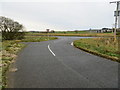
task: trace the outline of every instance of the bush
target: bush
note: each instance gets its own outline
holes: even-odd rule
[[[23,25],[18,23],[19,22],[14,21],[11,19],[4,17],[0,16],[0,29],[2,33],[2,40],[9,40],[20,39],[24,38],[24,34],[23,27],[24,29]]]

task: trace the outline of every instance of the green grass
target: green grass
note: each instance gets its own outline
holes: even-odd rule
[[[1,44],[2,44],[0,47],[1,52],[2,50],[2,60],[1,64],[2,62],[2,67],[0,67],[0,75],[1,73],[2,77],[0,77],[1,82],[0,80],[0,87],[7,87],[6,84],[7,86],[6,79],[6,72],[9,68],[9,66],[12,62],[13,64],[13,61],[16,57],[18,52],[24,47],[26,46],[22,43],[19,42],[38,42],[51,40],[58,39],[55,37],[45,37],[41,36],[43,37],[39,36],[25,36],[25,38],[21,40],[6,40],[0,43]]]
[[[25,39],[21,40],[23,42],[36,42],[45,41],[57,39],[57,37],[53,37],[41,36],[26,36]]]
[[[74,45],[78,48],[79,48],[92,53],[95,54],[108,58],[114,60],[118,61],[120,53],[118,50],[118,41],[114,42],[114,39],[112,38],[88,38],[86,39],[82,39],[74,41]]]

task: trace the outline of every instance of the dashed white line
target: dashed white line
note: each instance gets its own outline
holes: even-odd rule
[[[49,51],[54,55],[52,56],[56,56],[52,50],[50,49],[50,45],[48,45],[48,46]]]
[[[73,47],[73,42],[71,44]]]

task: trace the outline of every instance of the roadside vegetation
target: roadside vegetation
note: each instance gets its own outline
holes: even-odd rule
[[[10,64],[14,62],[14,61],[17,56],[18,51],[20,51],[22,47],[23,48],[25,45],[21,43],[16,42],[18,41],[12,40],[5,40],[7,41],[3,41],[2,44],[2,86],[3,88],[6,87],[6,72],[8,69]]]
[[[18,43],[15,42],[16,39],[20,39],[19,40],[23,39],[25,34],[23,30],[24,30],[24,26],[16,21],[13,20],[9,18],[2,16],[0,16],[0,33],[2,33],[2,37],[0,39],[1,39],[0,42],[1,40],[0,45],[1,43],[0,48],[0,53],[2,54],[1,57],[2,57],[1,59],[0,68],[1,68],[0,72],[2,76],[0,78],[1,82],[0,80],[0,87],[4,87],[5,86],[6,72],[8,68],[8,67],[12,61],[13,60],[15,59],[17,53],[23,46],[22,44]]]
[[[2,89],[2,45],[1,38],[2,40],[1,35],[0,33],[0,35],[0,90]]]
[[[106,38],[90,38],[82,39],[74,41],[74,46],[85,51],[98,55],[112,60],[120,62],[119,58],[120,52],[118,49],[118,38],[116,42],[114,42],[114,38],[110,38],[104,37]]]
[[[25,35],[24,30],[24,26],[18,22],[6,17],[0,16],[0,30],[2,33],[2,40],[9,40],[22,39],[24,38],[24,33]]]

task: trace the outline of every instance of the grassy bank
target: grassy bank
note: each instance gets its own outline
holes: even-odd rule
[[[85,51],[98,55],[103,57],[108,58],[112,60],[119,61],[119,57],[120,53],[118,50],[118,41],[114,42],[114,39],[112,38],[88,38],[86,39],[82,39],[74,41],[74,46]]]
[[[45,41],[57,39],[56,37],[48,37],[34,36],[25,36],[25,38],[21,40],[6,40],[0,43],[2,43],[0,50],[1,48],[2,58],[2,65],[1,63],[0,67],[2,67],[2,71],[0,68],[0,72],[2,75],[2,77],[0,77],[1,82],[0,83],[0,87],[4,87],[2,88],[6,87],[7,83],[6,85],[6,72],[9,68],[9,66],[12,62],[13,64],[17,56],[17,54],[24,46],[25,48],[25,45],[19,42],[36,42]]]

